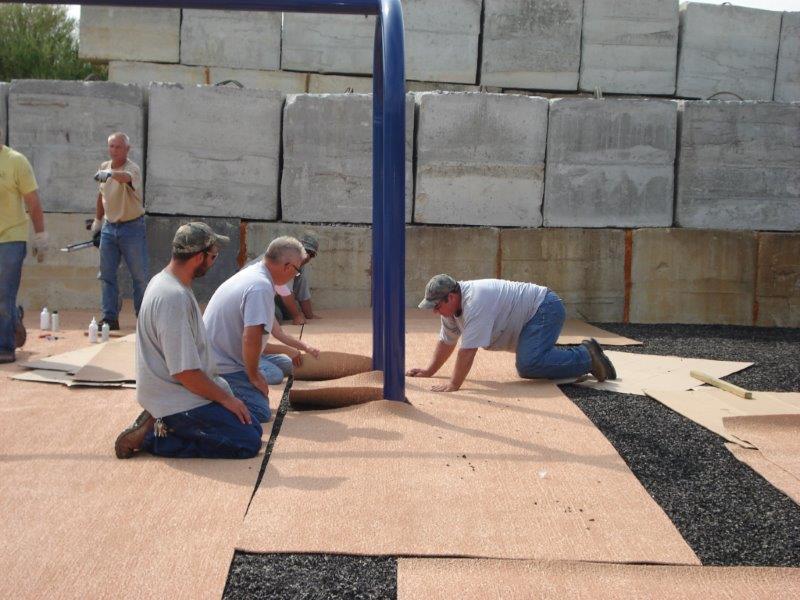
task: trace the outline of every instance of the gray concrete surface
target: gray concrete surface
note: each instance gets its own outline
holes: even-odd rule
[[[224,67],[209,67],[209,83],[213,85],[229,80],[237,81],[247,88],[277,91],[285,93],[304,93],[307,89],[308,74],[279,71],[270,71],[246,69],[236,69]]]
[[[7,112],[9,84],[5,82],[0,82],[0,144],[5,144],[7,140],[8,130],[8,116]]]
[[[479,82],[483,85],[542,90],[576,90],[579,77],[583,0],[485,0],[481,73]]]
[[[405,33],[406,79],[474,84],[476,79],[481,7],[481,0],[450,0],[444,3],[439,0],[406,0],[403,4]],[[375,19],[359,16],[286,13],[284,19],[282,69],[327,73],[372,74]]]
[[[419,95],[419,122],[417,138],[417,176],[414,221],[420,223],[536,227],[542,223],[541,211],[547,124],[548,101],[542,98],[514,95],[471,93],[432,93]]]
[[[277,215],[277,193],[280,147],[281,115],[283,97],[280,93],[231,87],[186,87],[154,84],[150,89],[146,194],[148,213],[230,217],[258,219],[275,219]]]
[[[800,12],[784,12],[782,20],[780,44],[773,100],[781,102],[789,102],[800,101]]]
[[[546,180],[543,212],[545,225],[557,227],[602,227],[671,226],[673,218],[674,166],[677,123],[677,102],[665,100],[614,99],[557,99],[550,102]]]
[[[720,92],[731,92],[746,100],[771,100],[773,96],[780,33],[781,13],[777,12],[735,6],[690,3],[680,5],[680,42],[677,82],[677,96],[706,99]],[[733,99],[729,96],[722,99]]]
[[[372,223],[372,96],[367,94],[311,95],[287,96],[283,125],[283,167],[281,183],[282,220],[293,222],[327,222]],[[406,105],[406,200],[405,213],[406,221],[410,221],[413,186],[412,158],[413,154],[414,106],[413,96],[408,95]]]
[[[800,260],[800,233],[775,233],[759,232],[758,237],[758,257],[756,287],[757,314],[755,324],[761,326],[800,327]]]
[[[177,64],[169,64],[135,61],[119,61],[113,60],[108,63],[108,80],[114,82],[136,84],[146,86],[153,82],[177,83],[187,85],[201,85],[206,83],[206,68],[198,66],[189,66]]]
[[[102,61],[112,60],[145,61],[175,63],[179,61],[180,28],[181,14],[179,9],[102,7],[96,6],[82,6],[79,24],[79,56],[86,59]]]
[[[685,102],[681,114],[681,134],[677,176],[676,224],[682,227],[713,229],[782,230],[800,230],[800,104],[720,102]]]
[[[308,73],[308,92],[316,94],[331,93],[344,93],[348,92],[361,93],[372,93],[372,78],[363,76],[328,75],[313,73]],[[406,92],[444,91],[479,91],[479,86],[475,85],[449,83],[417,81],[406,80]]]
[[[184,9],[182,12],[180,58],[181,63],[189,65],[217,66],[248,69],[276,70],[280,68],[281,39],[281,12],[249,11],[201,10]]]
[[[39,186],[39,194],[45,210],[53,212],[83,212],[94,209],[98,189],[93,177],[101,162],[108,159],[107,138],[113,132],[122,131],[128,134],[131,140],[130,159],[144,168],[142,162],[144,141],[145,97],[144,90],[137,86],[105,82],[18,80],[11,83],[9,95],[9,145],[26,155],[33,167]]]
[[[579,89],[593,92],[598,87],[605,93],[672,95],[675,90],[678,36],[678,0],[584,0],[582,44]]]

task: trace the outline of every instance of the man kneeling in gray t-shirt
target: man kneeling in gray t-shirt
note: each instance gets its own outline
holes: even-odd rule
[[[219,253],[219,243],[230,239],[215,233],[204,223],[195,222],[180,226],[172,241],[172,259],[165,269],[152,278],[146,290],[138,316],[136,336],[136,362],[137,400],[144,409],[135,422],[118,436],[114,447],[117,458],[131,458],[138,450],[169,457],[248,458],[256,455],[261,447],[262,428],[241,400],[234,397],[228,384],[216,375],[216,369],[211,362],[206,333],[200,310],[191,288],[192,280],[204,275],[213,265]]]

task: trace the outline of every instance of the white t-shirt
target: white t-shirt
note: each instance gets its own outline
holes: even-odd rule
[[[207,306],[203,317],[208,335],[211,352],[219,373],[226,374],[244,371],[245,367],[242,352],[242,340],[244,327],[259,325],[263,326],[266,334],[262,339],[265,344],[273,325],[275,308],[274,303],[275,289],[270,274],[263,261],[250,264],[224,282],[214,293]]]
[[[489,350],[515,351],[521,330],[537,311],[549,289],[532,283],[515,282],[497,279],[484,279],[459,282],[461,290],[461,315],[457,317],[441,317],[442,325],[440,332],[440,340],[453,346],[461,336],[461,349],[483,348]]]
[[[190,410],[211,402],[188,390],[175,379],[173,375],[190,370],[201,370],[212,379],[215,374],[209,355],[205,329],[200,310],[192,291],[169,273],[163,270],[151,279],[146,289],[138,317],[136,336],[136,359],[137,401],[156,418]]]

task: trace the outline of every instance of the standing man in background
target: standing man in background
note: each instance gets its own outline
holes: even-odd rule
[[[26,337],[21,308],[16,306],[16,298],[20,285],[23,260],[26,254],[29,225],[28,220],[32,221],[34,232],[32,252],[39,262],[43,261],[47,247],[48,237],[45,231],[43,212],[37,191],[38,187],[32,168],[25,156],[0,143],[0,363],[15,362],[15,350],[23,345]],[[4,131],[0,127],[0,140],[4,140]]]
[[[142,178],[140,167],[128,159],[130,141],[126,133],[116,132],[108,137],[108,152],[110,160],[103,162],[94,177],[99,184],[99,191],[96,201],[96,216],[91,226],[92,234],[100,232],[100,277],[102,284],[102,321],[98,324],[108,323],[110,330],[119,330],[119,313],[121,303],[117,279],[117,272],[121,257],[125,260],[133,281],[134,313],[138,315],[148,278],[146,237],[145,233]]]

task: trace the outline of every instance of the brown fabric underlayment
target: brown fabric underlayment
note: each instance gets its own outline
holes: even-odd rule
[[[143,456],[120,462],[113,456],[114,437],[140,413],[133,390],[58,387],[11,380],[4,373],[0,398],[0,515],[0,598],[221,598],[236,536],[257,478],[263,454],[249,460],[172,460]],[[73,345],[86,343],[81,330],[66,332]],[[271,428],[265,425],[265,440]]]
[[[642,342],[613,333],[579,320],[573,319],[566,319],[557,343],[562,345],[577,344],[588,338],[594,338],[603,346],[623,346],[642,345]]]
[[[725,443],[726,448],[740,461],[755,471],[777,489],[781,491],[796,503],[800,505],[800,479],[767,458],[757,449],[748,449],[734,443]]]
[[[120,340],[108,343],[85,365],[75,373],[75,380],[90,382],[130,382],[136,380],[135,363],[135,356],[136,348],[135,339],[125,338]]]
[[[383,373],[379,370],[355,375],[334,380],[311,382],[295,381],[289,393],[289,400],[292,406],[298,408],[338,408],[383,399]]]
[[[505,600],[529,600],[533,598],[589,600],[605,599],[656,600],[672,600],[676,598],[702,598],[706,600],[733,600],[739,598],[790,598],[800,596],[800,569],[764,567],[715,567],[607,564],[599,563],[456,559],[401,559],[397,566],[397,600],[414,600],[484,598],[501,598]]]
[[[375,555],[460,556],[699,564],[695,555],[610,444],[581,411],[552,384],[520,381],[484,384],[472,382],[457,393],[438,394],[427,391],[430,380],[406,379],[408,404],[383,400],[337,410],[287,413],[263,479],[244,522],[237,548],[255,552],[316,552]]]
[[[294,368],[294,379],[298,381],[308,380],[312,381],[337,379],[354,375],[372,370],[372,357],[345,352],[321,351],[317,358],[309,354],[303,354],[301,365]]]
[[[723,420],[727,417],[766,415],[800,414],[800,402],[796,393],[754,392],[754,399],[745,399],[723,390],[712,387],[704,386],[692,391],[658,390],[645,389],[646,394],[669,408],[726,439],[745,448],[753,448],[752,444],[724,425]]]
[[[644,389],[663,390],[683,390],[702,387],[703,383],[690,376],[690,370],[699,370],[718,378],[726,376],[751,366],[751,362],[720,361],[705,359],[694,359],[671,356],[637,354],[612,351],[605,351],[617,371],[617,380],[598,383],[592,379],[578,384],[590,388],[631,394],[644,395]]]

